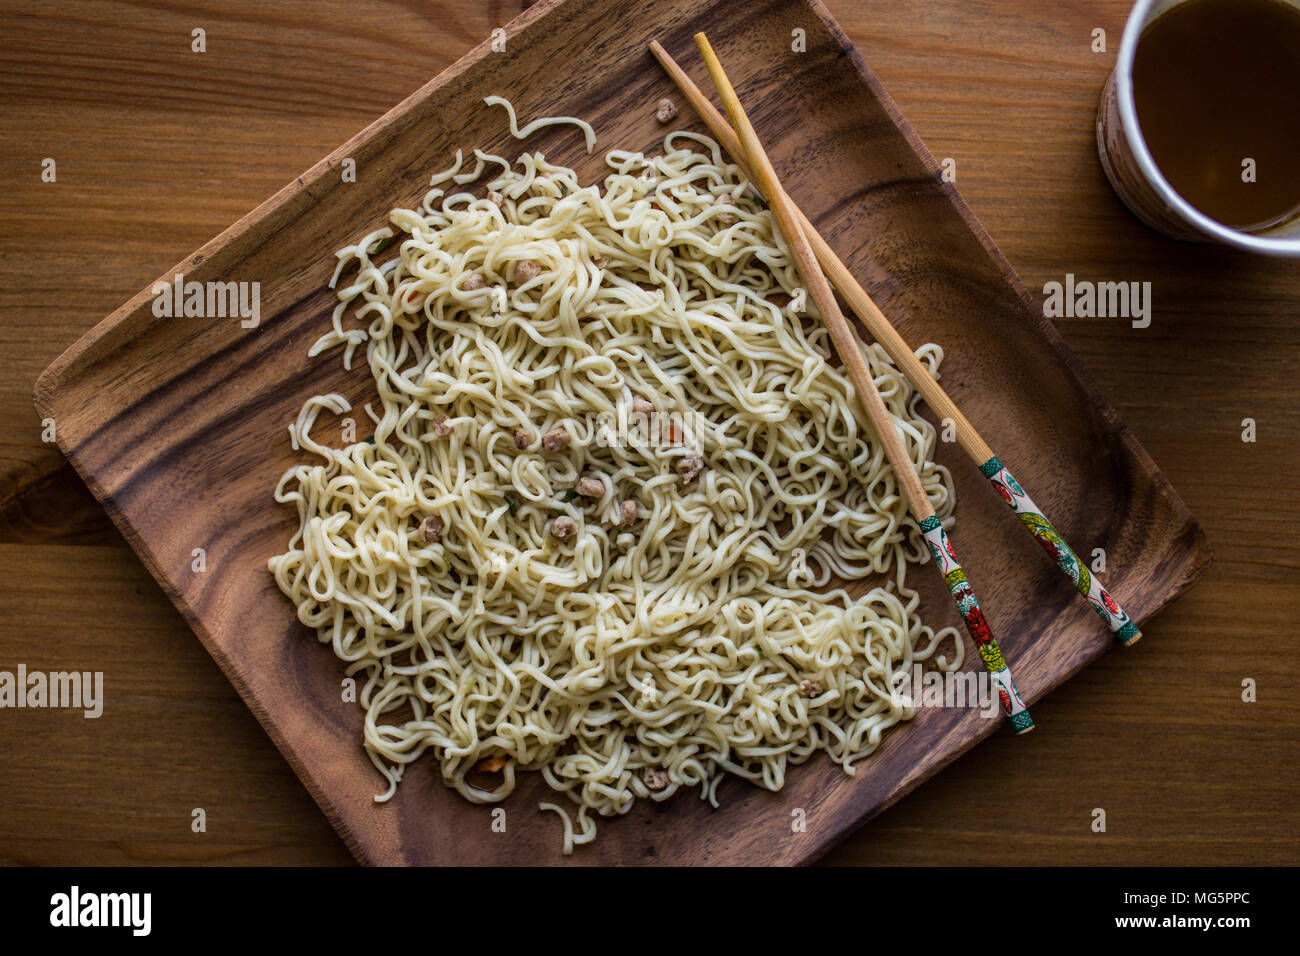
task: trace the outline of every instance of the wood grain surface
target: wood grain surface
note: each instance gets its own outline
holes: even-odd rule
[[[347,854],[207,655],[42,436],[25,397],[41,367],[122,301],[512,17],[516,8],[468,5],[307,8],[154,8],[97,3],[63,8],[57,20],[15,11],[6,15],[0,97],[5,116],[3,216],[9,277],[1,304],[7,361],[0,385],[4,512],[1,665],[105,670],[110,693],[105,717],[91,722],[53,711],[0,714],[6,772],[0,779],[0,858],[24,862],[229,861],[345,862]],[[1132,221],[1104,186],[1091,147],[1091,111],[1112,55],[1090,52],[1090,30],[1103,26],[1117,40],[1124,10],[1114,3],[1012,13],[952,3],[830,7],[936,154],[957,159],[958,186],[1033,289],[1068,272],[1099,279],[1152,280],[1157,311],[1150,329],[1099,319],[1061,322],[1063,336],[1207,526],[1219,560],[1204,584],[1150,625],[1140,649],[1108,656],[1035,708],[1044,732],[1022,741],[994,738],[844,843],[832,862],[1286,862],[1295,860],[1296,706],[1282,641],[1295,592],[1296,506],[1277,488],[1294,455],[1294,266],[1161,241]],[[190,29],[208,29],[209,52],[189,53]],[[40,160],[58,158],[58,183],[41,183]],[[1259,703],[1240,703],[1241,680],[1259,681]],[[192,808],[208,811],[207,833],[190,832]],[[1108,810],[1108,832],[1090,831],[1094,807]],[[1257,420],[1259,441],[1241,442],[1242,418]]]

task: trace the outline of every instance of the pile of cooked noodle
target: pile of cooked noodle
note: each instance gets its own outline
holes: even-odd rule
[[[366,750],[394,793],[404,766],[431,751],[447,783],[473,802],[499,801],[513,790],[519,770],[537,770],[577,806],[575,817],[551,803],[564,819],[565,851],[596,836],[590,810],[606,817],[691,786],[712,802],[726,772],[777,790],[789,766],[824,751],[849,773],[912,708],[894,693],[894,677],[929,657],[946,669],[961,664],[934,654],[941,638],[916,617],[917,595],[905,585],[905,566],[929,555],[814,311],[770,211],[710,139],[687,132],[667,135],[661,156],[610,151],[604,183],[583,186],[573,171],[526,152],[514,163],[479,151],[436,177],[419,210],[395,209],[390,224],[339,252],[333,326],[311,353],[342,345],[348,367],[361,345],[378,393],[372,437],[337,449],[310,436],[317,413],[351,411],[339,394],[311,397],[291,430],[296,445],[322,460],[289,469],[275,495],[295,507],[301,527],[269,567],[301,618],[362,680]],[[946,470],[930,461],[936,433],[916,412],[914,392],[877,347],[869,347],[868,362],[939,516],[950,516],[954,501]],[[879,585],[854,598],[842,585],[867,578]],[[936,372],[941,350],[927,345],[917,353]],[[458,189],[487,175],[486,196]]]

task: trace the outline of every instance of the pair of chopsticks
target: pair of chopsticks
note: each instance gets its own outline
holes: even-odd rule
[[[1034,725],[976,598],[868,371],[859,342],[836,302],[823,266],[852,307],[934,412],[953,421],[960,444],[1034,536],[1126,646],[1139,640],[1141,632],[1069,547],[931,375],[848,270],[786,194],[734,90],[703,32],[694,37],[731,120],[730,126],[658,42],[650,43],[652,52],[749,180],[763,192],[795,257],[796,266],[819,309],[866,412],[901,485],[910,510],[927,541],[966,626],[997,689],[1006,715],[1017,734],[1031,731]]]
[[[1132,646],[1141,638],[1141,631],[1073,551],[918,358],[859,283],[798,208],[782,193],[827,276],[917,391],[939,418],[951,420],[959,444],[1046,552],[1109,627],[1123,646]],[[743,147],[726,120],[657,41],[649,44],[652,52],[724,148],[730,153],[749,180],[756,181]]]
[[[1042,547],[1113,632],[1123,646],[1132,646],[1142,637],[1139,628],[1077,556],[922,363],[840,259],[797,207],[781,192],[826,274],[893,361],[940,419],[951,420],[959,444]],[[657,41],[649,44],[652,52],[724,148],[730,153],[750,181],[756,181],[743,147],[726,120]]]

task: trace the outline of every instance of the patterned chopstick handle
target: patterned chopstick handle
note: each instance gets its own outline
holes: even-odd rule
[[[970,584],[937,517],[932,515],[921,522],[920,527],[985,666],[998,692],[999,698],[1015,732],[1021,734],[1033,729],[1034,723],[1013,680],[1008,666],[993,636]]]
[[[1115,634],[1121,643],[1127,645],[1136,641],[1141,635],[1138,625],[1129,617],[1059,534],[1050,522],[997,457],[993,456],[980,467],[982,472],[1048,554]]]

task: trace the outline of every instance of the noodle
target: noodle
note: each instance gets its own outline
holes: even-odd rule
[[[521,130],[518,125],[514,108],[510,101],[500,96],[490,96],[483,98],[486,105],[499,105],[504,107],[508,114],[510,131],[514,138],[522,140],[538,130],[550,126],[567,124],[576,125],[583,130],[588,154],[592,152],[596,143],[596,135],[590,124],[580,118],[572,117],[546,117],[535,120]]]
[[[789,768],[823,751],[849,774],[913,708],[893,693],[896,677],[927,658],[946,670],[960,665],[935,653],[952,629],[936,633],[921,622],[905,568],[929,554],[820,323],[798,309],[806,294],[771,214],[711,139],[679,131],[666,137],[662,156],[611,151],[603,185],[581,186],[574,171],[525,152],[515,164],[476,150],[475,176],[499,164],[485,198],[440,187],[467,183],[461,160],[435,179],[419,210],[393,210],[390,224],[339,252],[333,323],[311,354],[342,345],[347,366],[361,344],[378,394],[372,438],[335,449],[310,437],[319,413],[351,410],[339,394],[310,398],[290,430],[295,446],[324,460],[288,469],[275,498],[296,508],[299,530],[269,568],[306,623],[361,680],[365,748],[392,796],[405,766],[432,751],[446,783],[472,802],[498,802],[513,790],[518,770],[535,770],[577,807],[577,829],[562,808],[565,852],[596,837],[589,810],[606,817],[693,786],[716,807],[718,782],[729,773],[776,791]],[[946,470],[930,461],[936,438],[911,388],[876,345],[864,352],[938,515],[949,517],[955,501]],[[917,353],[936,373],[942,351],[927,344]],[[859,583],[860,597],[830,582]]]

